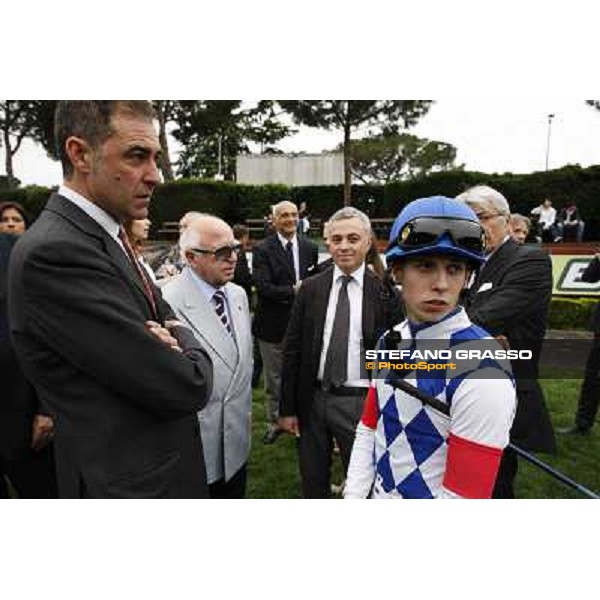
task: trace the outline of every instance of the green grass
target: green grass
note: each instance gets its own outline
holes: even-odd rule
[[[255,390],[253,405],[253,435],[249,466],[248,489],[247,498],[301,498],[301,492],[295,439],[288,435],[282,436],[273,445],[263,446],[262,438],[267,428],[264,407],[264,394],[262,390]],[[556,455],[537,454],[538,457],[580,483],[595,491],[600,492],[600,436],[597,426],[590,436],[565,436],[557,435],[558,451]],[[563,485],[548,475],[520,459],[516,490],[518,498],[582,498],[581,494]],[[561,427],[572,425],[581,384],[581,380],[542,380],[542,384],[554,426]],[[334,455],[332,483],[340,484],[342,477],[339,457]]]
[[[248,469],[248,483],[247,498],[302,498],[301,487],[295,438],[289,435],[283,435],[273,444],[267,446],[263,444],[262,438],[268,426],[265,416],[265,393],[260,389],[254,391],[253,407],[252,444]],[[340,484],[342,478],[341,463],[338,456],[333,456],[332,483]]]

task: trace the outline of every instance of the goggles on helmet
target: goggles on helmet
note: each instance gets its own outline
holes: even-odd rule
[[[408,250],[431,246],[437,243],[444,234],[448,234],[456,247],[472,252],[483,253],[485,246],[485,239],[483,230],[479,223],[464,219],[440,217],[418,217],[404,224],[399,233],[397,239],[397,245],[401,248]]]

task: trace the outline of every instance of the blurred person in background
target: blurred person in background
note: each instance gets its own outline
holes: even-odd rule
[[[510,215],[509,226],[510,224],[511,237],[520,244],[524,244],[529,234],[531,223],[530,219],[518,213],[514,213]]]
[[[137,259],[146,271],[154,283],[156,283],[157,279],[153,270],[146,260],[143,254],[143,248],[144,244],[148,239],[151,223],[150,219],[146,218],[144,219],[126,220],[123,225]]]
[[[478,185],[459,195],[457,199],[472,208],[480,222],[485,235],[485,261],[468,291],[465,303],[468,315],[472,322],[482,327],[492,335],[506,337],[511,350],[531,350],[533,358],[527,361],[511,361],[518,399],[516,414],[511,430],[511,441],[527,451],[554,452],[556,448],[553,428],[539,381],[539,363],[547,322],[547,315],[552,293],[552,265],[549,255],[535,245],[523,245],[510,238],[510,208],[507,200],[500,192],[488,186]],[[493,498],[515,498],[514,483],[519,468],[516,452],[508,449],[503,454],[493,494]]]
[[[21,235],[26,229],[29,220],[26,212],[22,205],[17,202],[9,201],[0,203],[0,233],[5,233],[17,235]]]
[[[41,406],[37,393],[25,376],[15,355],[9,332],[7,308],[7,278],[9,258],[18,236],[13,234],[0,233],[0,372],[2,376],[0,380],[0,498],[9,497],[4,476],[8,477],[19,498],[50,498],[57,497],[57,490],[53,452],[54,424],[48,409]]]

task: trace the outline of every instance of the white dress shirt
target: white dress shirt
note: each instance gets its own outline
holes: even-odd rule
[[[361,379],[361,365],[363,360],[362,321],[363,292],[365,269],[364,263],[350,275],[351,279],[347,288],[350,310],[350,324],[347,367],[347,379],[344,385],[350,387],[369,387],[369,379]],[[333,275],[333,281],[329,297],[323,336],[323,343],[318,374],[318,379],[322,381],[325,363],[335,317],[339,293],[342,285],[342,278],[345,274],[334,264]]]

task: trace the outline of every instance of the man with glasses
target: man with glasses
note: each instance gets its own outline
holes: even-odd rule
[[[273,444],[283,431],[278,424],[281,381],[282,355],[282,342],[288,323],[295,296],[308,273],[318,263],[318,248],[313,242],[297,237],[298,209],[293,202],[283,201],[273,206],[273,225],[276,231],[254,247],[252,264],[254,281],[257,292],[257,304],[253,326],[254,334],[258,340],[263,363],[263,374],[265,382],[267,420],[270,425],[263,438],[264,444]]]
[[[250,447],[251,386],[253,362],[250,316],[247,297],[243,289],[232,282],[241,245],[235,240],[232,229],[222,220],[210,215],[199,215],[191,222],[182,234],[180,242],[182,251],[189,268],[163,286],[163,294],[180,320],[189,325],[197,339],[207,351],[213,361],[214,375],[212,394],[205,408],[198,413],[202,438],[210,498],[244,498],[246,486],[246,466]]]
[[[510,237],[510,206],[502,194],[490,187],[479,184],[456,197],[474,210],[485,233],[486,245],[485,262],[470,288],[465,304],[470,319],[495,336],[505,336],[511,349],[532,351],[533,359],[529,361],[514,361],[512,367],[516,381],[518,402],[516,415],[511,431],[511,441],[528,451],[555,452],[554,433],[538,378],[538,365],[546,327],[546,319],[552,291],[552,268],[549,256],[534,246],[521,245]],[[514,482],[518,467],[516,454],[508,449],[503,455],[494,490],[493,498],[514,498]]]

